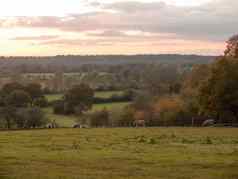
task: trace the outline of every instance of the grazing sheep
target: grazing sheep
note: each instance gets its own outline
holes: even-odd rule
[[[81,128],[81,125],[79,124],[75,124],[74,123],[73,128]]]
[[[87,128],[88,130],[89,126],[85,124],[83,125],[81,125],[80,128]]]
[[[89,126],[85,124],[75,124],[74,123],[73,128],[89,128]]]
[[[145,120],[135,120],[133,124],[134,124],[135,127],[146,127]]]
[[[53,128],[57,128],[58,127],[56,122],[55,121],[55,120],[51,122],[46,125],[46,128],[50,128],[48,129]]]
[[[205,120],[202,124],[203,127],[214,126],[215,122],[213,119],[207,119],[209,120]]]

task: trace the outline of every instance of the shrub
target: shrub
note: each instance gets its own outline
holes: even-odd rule
[[[105,109],[101,110],[103,111],[98,111],[93,113],[90,118],[90,125],[93,127],[105,127],[109,125],[109,112]]]
[[[34,105],[40,107],[47,107],[48,106],[48,102],[46,98],[43,96],[42,97],[36,98],[34,101]]]
[[[16,113],[15,119],[17,120],[15,121],[18,128],[33,128],[40,127],[44,126],[47,122],[47,119],[44,114],[42,110],[38,107],[33,107],[29,108],[19,108]]]
[[[54,102],[53,108],[54,114],[65,114],[65,108],[64,107],[65,105],[63,100],[58,100]]]

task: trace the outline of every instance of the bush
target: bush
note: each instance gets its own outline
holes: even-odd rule
[[[90,125],[93,127],[105,127],[109,125],[109,112],[105,109],[101,110],[103,111],[98,111],[93,113],[90,118]]]
[[[9,105],[16,107],[26,107],[30,104],[31,100],[31,99],[30,95],[26,92],[22,90],[15,90],[9,94],[6,98],[6,104]]]
[[[80,114],[89,110],[92,108],[93,102],[94,91],[88,85],[84,84],[80,84],[75,86],[69,90],[64,94],[64,112],[67,114],[75,114],[77,108],[77,113]]]
[[[47,122],[47,120],[45,116],[43,111],[38,107],[33,107],[29,108],[19,108],[16,113],[15,119],[16,119],[15,121],[18,128],[32,128],[43,127]]]
[[[44,96],[42,97],[36,98],[34,101],[34,105],[40,107],[47,107],[48,106],[48,102],[46,98]]]
[[[129,127],[127,126],[132,126],[135,119],[134,120],[134,115],[135,111],[134,110],[131,106],[128,106],[124,108],[121,114],[120,119],[118,123],[119,123],[119,126],[124,126],[125,128],[125,126]]]
[[[65,114],[65,106],[64,108],[65,105],[63,100],[58,100],[54,102],[53,107],[54,114]]]

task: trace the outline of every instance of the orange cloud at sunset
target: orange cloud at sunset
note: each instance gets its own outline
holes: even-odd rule
[[[2,9],[2,17],[0,13],[0,35],[1,55],[46,55],[69,54],[142,54],[159,53],[206,54],[218,55],[223,53],[225,39],[234,34],[238,24],[237,19],[237,12],[238,2],[233,0],[228,0],[230,3],[224,0],[213,0],[195,1],[173,0],[168,1],[158,0],[145,1],[141,0],[134,1],[116,0],[108,1],[104,0],[100,1],[80,1],[71,0],[69,1],[62,1],[56,6],[50,3],[45,9],[45,11],[33,10],[36,7],[29,0],[29,6],[25,7],[25,13],[21,10],[17,10],[11,13]],[[41,10],[48,3],[44,0],[37,5]],[[10,4],[5,4],[6,8]]]

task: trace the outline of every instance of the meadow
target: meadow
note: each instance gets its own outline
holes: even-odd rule
[[[119,95],[123,93],[122,91],[103,91],[101,92],[95,92],[95,97],[108,98],[112,96],[113,95]],[[48,94],[50,95],[46,95],[47,100],[50,102],[61,99],[63,96],[63,94]]]
[[[67,115],[69,116],[63,115],[57,115],[53,113],[53,108],[51,107],[47,107],[49,108],[44,109],[46,116],[49,120],[50,121],[55,121],[59,126],[60,127],[72,127],[79,119],[79,117],[74,115]],[[103,110],[104,108],[110,111],[115,111],[119,112],[126,106],[130,104],[129,102],[122,102],[118,103],[112,103],[98,104],[94,104],[92,108],[88,113],[94,112],[97,111]]]
[[[49,120],[50,121],[56,121],[56,122],[59,126],[60,127],[72,127],[79,119],[79,117],[74,115],[67,115],[69,116],[63,115],[57,115],[53,113],[53,108],[51,107],[47,107],[49,108],[44,109],[46,116]],[[96,104],[94,104],[91,110],[87,112],[89,113],[106,109],[110,111],[115,111],[119,112],[126,106],[130,104],[129,102],[118,102],[114,103]],[[104,92],[95,92],[95,97],[106,98],[108,98],[112,96],[113,95],[119,95],[123,93],[122,91],[108,91]],[[49,94],[51,95],[46,95],[47,100],[50,102],[61,99],[64,96],[61,94]]]
[[[135,128],[99,128],[97,129],[52,129],[17,131],[4,131],[0,132],[0,178],[10,178],[23,179],[28,178],[73,179],[123,179],[127,178],[132,179],[165,179],[169,178],[182,179],[238,179],[238,130],[235,128]]]

